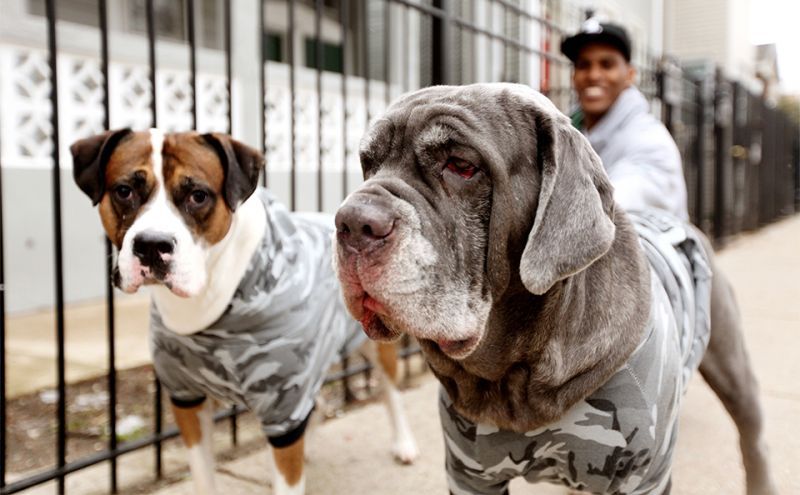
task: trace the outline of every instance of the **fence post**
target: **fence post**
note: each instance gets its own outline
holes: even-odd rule
[[[696,165],[695,204],[695,222],[701,230],[706,230],[704,223],[705,199],[704,195],[705,183],[705,161],[704,157],[705,143],[705,81],[701,80],[695,80],[695,103],[696,107],[695,118],[696,137],[694,149],[694,160]]]
[[[675,61],[666,57],[658,66],[656,75],[657,85],[657,97],[661,100],[662,106],[662,121],[669,132],[675,138],[675,117],[676,109],[680,108],[682,101],[682,91],[683,75],[681,69]]]
[[[794,182],[794,212],[800,212],[800,123],[796,122],[791,125],[792,132],[792,156],[793,154],[792,162]]]
[[[731,169],[732,173],[731,178],[731,213],[730,234],[736,234],[742,230],[743,216],[745,209],[744,193],[745,183],[744,176],[747,157],[747,149],[749,145],[749,137],[746,131],[747,107],[745,98],[746,92],[739,82],[733,82],[731,88],[732,116],[731,120],[732,124]]]
[[[56,456],[56,467],[60,470],[65,467],[67,456],[67,436],[68,432],[66,394],[66,359],[65,352],[64,287],[62,213],[62,195],[60,158],[58,80],[57,59],[58,54],[56,26],[57,22],[55,0],[47,0],[45,3],[47,22],[48,63],[50,71],[50,95],[52,136],[52,194],[54,234],[55,321],[57,387],[58,393],[56,419],[57,423]],[[65,477],[62,472],[57,477],[57,493],[61,495],[65,494]]]
[[[786,175],[786,164],[788,160],[786,142],[786,118],[781,112],[777,112],[776,147],[776,159],[774,162],[776,190],[774,196],[774,210],[773,221],[787,212],[787,206],[789,202],[788,193],[791,183]]]
[[[748,154],[745,177],[746,203],[744,217],[744,229],[749,230],[757,229],[759,222],[760,180],[760,169],[763,151],[764,133],[764,116],[763,105],[760,99],[749,93],[747,97],[748,105],[748,120],[747,124],[749,137]]]
[[[5,263],[3,213],[3,183],[2,179],[3,175],[3,170],[2,163],[0,163],[0,358],[0,403],[0,490],[6,486],[7,443],[7,418],[6,409],[7,405],[6,396],[7,391],[6,362],[6,316],[5,293]],[[0,149],[0,157],[2,157],[2,149]]]
[[[730,158],[728,134],[731,118],[731,106],[730,83],[726,81],[720,69],[717,69],[714,80],[714,98],[713,102],[714,120],[714,153],[715,171],[713,236],[716,242],[721,242],[724,236],[728,234],[728,180],[731,175],[729,170],[731,162]]]
[[[772,219],[772,208],[773,204],[772,197],[774,193],[774,169],[772,165],[775,160],[775,122],[776,118],[774,109],[769,108],[762,100],[762,109],[764,122],[763,145],[763,152],[760,170],[759,219],[759,226],[766,224]]]
[[[258,149],[262,148],[260,141],[261,131],[261,119],[259,112],[263,113],[263,108],[256,104],[259,100],[261,69],[258,64],[262,42],[261,21],[254,13],[260,12],[257,0],[237,0],[231,9],[231,25],[224,28],[231,29],[232,40],[231,58],[230,63],[232,67],[231,98],[232,107],[230,111],[232,116],[230,132],[238,139]]]
[[[439,85],[447,83],[447,58],[446,51],[447,45],[445,20],[438,16],[433,16],[431,20],[432,22],[432,66],[431,71],[432,85]],[[445,11],[447,0],[433,0],[433,7]]]

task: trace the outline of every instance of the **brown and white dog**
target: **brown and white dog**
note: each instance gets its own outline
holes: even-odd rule
[[[166,134],[156,129],[138,132],[125,129],[103,133],[74,143],[71,148],[76,183],[98,208],[104,229],[117,249],[114,284],[126,293],[135,293],[142,285],[152,285],[152,299],[165,329],[179,337],[197,335],[225,315],[258,247],[263,244],[270,219],[263,202],[254,194],[264,161],[259,152],[225,135],[190,132]],[[215,494],[212,446],[212,408],[201,399],[192,403],[177,401],[173,398],[173,412],[184,442],[189,451],[189,462],[197,493]],[[406,421],[394,383],[396,372],[396,354],[393,346],[381,345],[373,356],[386,377],[385,396],[394,431],[393,455],[402,463],[411,463],[417,454],[417,448]],[[303,455],[303,434],[308,416],[300,426],[282,437],[282,442],[272,442],[276,469],[273,485],[275,494],[299,494],[304,492]],[[330,263],[330,252],[325,259],[315,261],[314,266],[327,267]],[[337,299],[341,299],[331,268],[330,280]],[[163,382],[169,372],[155,368]],[[318,297],[305,299],[302,304],[315,304]],[[216,356],[210,354],[201,358],[212,361]],[[214,397],[214,387],[206,392]],[[321,375],[312,380],[321,383]],[[283,219],[295,217],[287,213]]]

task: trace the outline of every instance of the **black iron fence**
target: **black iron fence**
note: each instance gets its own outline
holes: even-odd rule
[[[338,193],[326,183],[325,161],[334,153],[324,145],[323,126],[333,111],[322,103],[326,75],[340,75],[339,137],[342,168],[339,172],[339,200],[354,187],[346,167],[356,156],[351,128],[362,118],[361,130],[374,114],[374,80],[379,81],[384,105],[399,92],[442,82],[462,83],[480,80],[509,80],[539,84],[523,72],[523,61],[567,69],[564,59],[539,49],[539,39],[522,39],[525,26],[540,25],[543,37],[559,31],[553,23],[520,7],[511,0],[491,0],[484,2],[491,21],[482,25],[471,20],[480,16],[467,5],[439,0],[428,1],[392,0],[295,0],[281,2],[253,1],[260,25],[258,46],[253,63],[258,66],[256,100],[260,146],[268,158],[264,184],[283,190],[292,210],[311,189],[316,191],[316,209],[323,210],[326,196]],[[77,15],[53,0],[33,5],[46,22],[47,77],[49,81],[49,134],[53,230],[54,292],[55,397],[53,462],[50,467],[7,481],[7,455],[16,447],[8,442],[8,412],[6,360],[0,366],[0,494],[17,493],[53,480],[59,493],[66,493],[66,476],[97,464],[109,462],[109,490],[118,492],[118,457],[145,448],[153,448],[155,477],[163,475],[162,443],[178,434],[176,428],[165,425],[160,383],[154,380],[150,433],[133,441],[118,440],[119,377],[115,339],[115,293],[110,281],[112,246],[105,240],[105,320],[107,340],[107,442],[96,452],[75,457],[67,447],[71,436],[76,433],[69,420],[68,397],[73,391],[66,379],[64,252],[64,222],[62,191],[72,184],[62,184],[63,118],[60,102],[59,59],[64,57],[57,28],[68,18],[74,23]],[[196,25],[198,5],[207,9],[210,3],[187,0],[175,2],[137,1],[147,52],[148,125],[176,129],[160,102],[175,95],[162,96],[158,52],[163,39],[172,35],[187,46],[190,99],[190,128],[198,128],[198,55],[206,41],[200,42]],[[314,103],[300,97],[300,69],[315,71],[317,164],[315,181],[300,184],[298,132],[301,109]],[[102,123],[69,136],[68,140],[113,127],[111,98],[122,89],[113,87],[110,67],[109,4],[106,0],[98,0],[94,19],[77,20],[97,28],[102,89]],[[223,53],[225,121],[215,129],[234,133],[234,99],[232,1],[215,2],[222,27],[209,43]],[[266,101],[270,85],[280,85],[289,104],[289,115],[281,129],[272,126],[269,119],[279,103]],[[326,382],[343,381],[344,402],[352,400],[347,384],[348,377],[369,372],[368,364],[351,365],[343,358],[341,370],[330,375]],[[288,142],[288,180],[273,171],[270,158],[277,156],[272,132]],[[301,25],[300,15],[313,14],[313,31],[305,40],[305,65],[298,61],[296,29]],[[465,67],[471,53],[465,44],[477,37],[483,39],[484,68]],[[0,291],[0,349],[6,358],[6,290]],[[236,444],[238,409],[218,411],[216,420],[230,419],[232,443]],[[288,68],[288,81],[270,81],[268,67],[271,61]],[[325,24],[339,23],[339,43],[325,43],[322,33]],[[176,3],[183,11],[179,28],[171,31],[163,16],[174,13]],[[277,14],[285,16],[285,33],[277,36],[268,21]],[[0,284],[5,284],[4,266],[15,261],[4,258],[0,250]],[[407,342],[400,354],[403,359],[418,351]],[[364,94],[354,97],[349,84],[358,84]],[[399,54],[402,62],[389,65]],[[203,20],[203,29],[214,26]],[[363,115],[353,108],[359,104]]]
[[[678,143],[683,161],[691,220],[720,245],[728,238],[743,231],[752,230],[800,209],[798,201],[800,190],[798,145],[800,141],[800,128],[783,113],[765,100],[749,91],[739,82],[726,79],[719,70],[705,66],[676,73],[665,69],[659,73],[664,122]],[[666,95],[671,85],[680,89],[671,97]]]
[[[264,184],[282,193],[293,210],[302,202],[320,211],[344,198],[357,181],[347,166],[357,160],[357,135],[374,114],[399,93],[431,84],[454,84],[498,80],[522,82],[541,89],[566,111],[571,103],[568,62],[556,52],[563,31],[551,18],[550,1],[541,1],[535,11],[523,6],[535,3],[509,0],[486,0],[480,3],[439,0],[256,0],[252,2],[258,25],[257,47],[250,62],[258,67],[251,107],[256,107],[257,141],[268,158]],[[745,89],[713,72],[695,75],[654,66],[642,69],[642,87],[648,97],[662,101],[663,120],[675,137],[683,156],[692,220],[718,241],[743,230],[750,230],[797,210],[800,187],[797,125]],[[149,434],[132,442],[117,440],[118,375],[115,348],[115,294],[110,282],[111,244],[105,243],[105,314],[108,358],[106,375],[108,440],[96,453],[73,458],[69,455],[70,423],[68,418],[65,343],[65,309],[62,192],[62,153],[58,71],[59,49],[58,25],[63,21],[55,0],[45,0],[41,9],[46,26],[50,113],[47,140],[51,148],[54,281],[54,338],[56,351],[54,461],[50,467],[8,483],[6,459],[13,446],[8,443],[7,393],[6,342],[6,266],[16,260],[5,258],[3,248],[8,236],[0,223],[0,348],[3,358],[0,370],[0,494],[13,494],[55,479],[58,493],[65,493],[65,477],[92,465],[109,462],[109,491],[117,492],[117,458],[145,447],[154,449],[156,478],[162,476],[162,442],[177,435],[176,428],[164,426],[162,393],[156,380],[153,395],[153,423]],[[164,2],[144,0],[131,5],[143,7],[142,22],[146,44],[150,125],[178,129],[159,104],[173,96],[160,94],[158,46],[167,35],[185,44],[188,56],[189,128],[200,128],[198,54],[208,46],[221,53],[224,66],[223,117],[215,129],[235,133],[236,88],[233,63],[236,52],[231,2]],[[91,25],[96,28],[102,89],[102,120],[93,131],[105,130],[126,117],[113,115],[111,97],[123,90],[111,85],[109,12],[106,0],[99,0]],[[267,98],[271,88],[279,87],[289,107],[282,125],[271,120],[284,100]],[[345,360],[343,369],[329,377],[329,381],[338,381],[368,370],[366,364],[350,367]],[[237,409],[220,411],[216,419],[231,418],[231,439],[237,441]],[[164,26],[161,8],[173,13],[177,4],[180,23]],[[286,79],[271,78],[270,63],[282,64]],[[304,147],[306,127],[314,127],[310,156]],[[313,73],[312,93],[303,92],[301,79]],[[276,34],[274,17],[281,14],[285,32]],[[338,41],[332,42],[322,33],[336,27]],[[275,172],[281,159],[285,161],[287,174]],[[312,172],[302,171],[307,160],[316,162]],[[288,152],[281,158],[278,147],[288,141]],[[7,207],[0,196],[0,222]],[[402,354],[406,357],[416,349],[407,345]],[[332,161],[342,165],[334,171],[326,166]],[[307,37],[296,35],[305,22]],[[336,104],[325,104],[324,98],[336,98]],[[310,119],[304,109],[315,108]],[[305,40],[303,50],[294,45]],[[209,22],[209,15],[222,22]]]

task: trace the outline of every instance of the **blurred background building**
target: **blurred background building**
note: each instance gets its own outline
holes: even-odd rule
[[[333,209],[339,202],[337,174],[347,169],[349,185],[359,181],[357,144],[367,122],[403,91],[436,83],[460,84],[498,80],[520,82],[544,91],[565,111],[571,105],[570,66],[557,51],[563,33],[576,30],[588,9],[627,27],[634,42],[633,61],[640,69],[642,87],[652,97],[657,97],[656,73],[663,55],[671,56],[685,69],[709,75],[719,68],[724,75],[775,104],[780,97],[775,46],[750,46],[747,36],[749,0],[605,0],[403,1],[329,0],[265,1],[260,8],[256,0],[194,0],[154,0],[153,6],[158,126],[170,130],[191,129],[227,131],[256,146],[261,139],[258,58],[265,58],[265,147],[271,183],[281,198],[300,209]],[[12,312],[47,306],[51,296],[41,289],[52,275],[52,226],[47,213],[50,206],[29,194],[48,182],[52,158],[50,89],[44,0],[0,0],[0,145],[4,179],[3,201],[42,218],[34,223],[13,214],[5,219],[7,257],[17,261],[7,269],[8,308]],[[103,128],[103,81],[100,58],[98,0],[60,0],[56,2],[61,166],[69,172],[68,144]],[[106,7],[109,42],[110,126],[142,129],[152,125],[146,0],[109,0]],[[76,273],[66,278],[70,301],[97,297],[103,284],[86,284],[87,263],[97,258],[103,236],[67,172],[64,182],[64,209],[67,222],[65,250]],[[192,113],[193,100],[188,43],[191,33],[196,43],[196,125]],[[312,178],[322,163],[329,186],[319,206]],[[292,165],[299,171],[297,189],[305,193],[292,196],[288,182]],[[423,9],[440,9],[461,22],[442,22]],[[321,98],[317,99],[317,37],[320,41]],[[227,93],[227,62],[230,66],[232,92]],[[231,31],[226,31],[226,15],[230,15]],[[225,56],[230,33],[230,58]]]
[[[726,76],[739,80],[751,87],[755,87],[757,74],[756,70],[757,60],[756,48],[749,42],[751,0],[707,0],[701,1],[679,0],[664,0],[664,50],[683,62],[690,65],[709,64],[720,67]]]
[[[155,53],[158,126],[170,130],[191,129],[227,131],[256,146],[261,139],[258,58],[265,59],[265,142],[270,181],[280,197],[300,209],[333,209],[340,199],[337,175],[346,169],[350,185],[359,181],[357,144],[367,122],[403,91],[436,83],[460,84],[498,80],[520,82],[544,91],[565,111],[571,106],[570,67],[557,51],[563,33],[576,30],[590,7],[601,17],[626,25],[634,42],[633,62],[640,68],[641,84],[660,112],[656,72],[665,54],[685,69],[708,77],[717,70],[774,105],[781,98],[775,46],[751,46],[747,37],[749,0],[607,0],[403,1],[329,0],[265,1],[262,9],[255,0],[194,0],[156,0],[152,2],[157,47]],[[5,217],[7,257],[16,260],[7,270],[7,308],[12,312],[49,306],[51,295],[40,289],[52,278],[52,229],[48,205],[30,193],[48,183],[52,157],[52,132],[44,0],[0,0],[0,145],[4,179],[3,201],[42,220],[34,222],[15,214]],[[103,129],[103,83],[99,55],[100,24],[97,0],[60,0],[56,2],[58,53],[60,164],[65,169],[64,209],[69,228],[65,230],[68,300],[95,298],[102,290],[102,283],[86,283],[88,267],[102,248],[102,235],[87,203],[69,179],[69,143]],[[146,0],[111,0],[106,4],[109,41],[110,126],[142,129],[152,125]],[[193,100],[188,43],[191,28],[196,42],[196,125],[192,114]],[[321,206],[312,178],[322,163],[330,190],[323,191]],[[463,23],[439,21],[423,9],[440,9]],[[296,196],[287,188],[292,165],[299,171]],[[317,100],[317,36],[320,40],[321,97]],[[226,5],[230,5],[231,33],[226,30]],[[232,92],[228,93],[226,63],[230,64]],[[226,57],[226,36],[230,34],[230,58]]]

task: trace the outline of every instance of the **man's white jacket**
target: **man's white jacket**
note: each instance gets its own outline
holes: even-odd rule
[[[684,220],[688,220],[686,185],[684,179],[680,154],[673,139],[663,124],[650,113],[648,102],[638,89],[632,86],[622,92],[606,114],[589,130],[581,129],[601,159],[615,189],[614,198],[625,210],[638,211],[654,208],[669,212]]]

